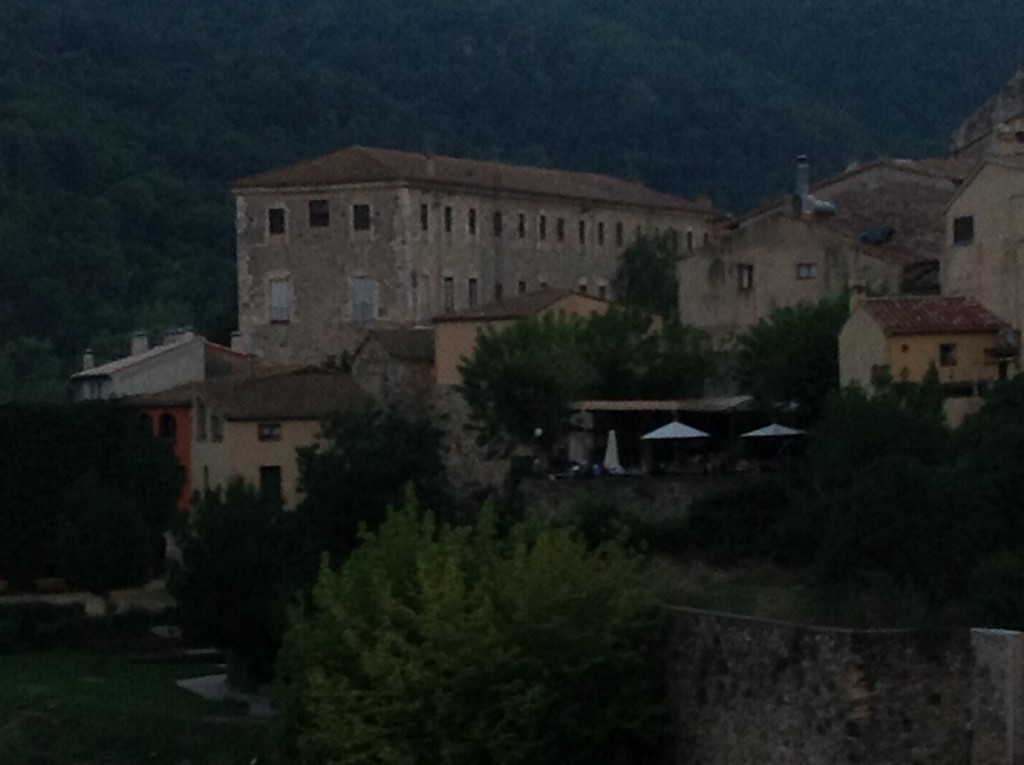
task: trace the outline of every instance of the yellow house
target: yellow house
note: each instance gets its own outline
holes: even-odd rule
[[[231,478],[238,477],[268,493],[280,495],[286,508],[293,508],[299,502],[297,449],[318,442],[322,420],[333,414],[373,406],[372,398],[359,388],[349,375],[316,370],[293,370],[287,372],[243,379],[229,379],[204,385],[194,396],[192,410],[194,420],[192,458],[195,489],[203,490],[223,488]]]
[[[579,292],[555,289],[544,289],[536,291],[524,293],[460,312],[435,317],[435,349],[436,381],[438,385],[449,386],[458,384],[461,380],[458,368],[462,360],[471,356],[474,352],[478,335],[485,330],[503,328],[518,319],[558,312],[584,317],[607,311],[611,304],[608,300]]]
[[[916,382],[922,381],[930,368],[934,366],[948,395],[946,410],[951,424],[957,424],[975,405],[979,387],[1006,376],[1011,359],[1004,353],[1002,335],[1007,325],[974,299],[963,297],[912,297],[863,299],[855,295],[851,303],[851,314],[839,336],[840,384],[857,383],[869,389],[875,367],[888,366],[895,379]]]

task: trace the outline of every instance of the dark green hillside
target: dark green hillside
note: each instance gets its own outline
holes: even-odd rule
[[[226,188],[233,177],[359,142],[615,173],[683,194],[709,193],[721,208],[738,209],[790,185],[793,154],[809,152],[819,175],[875,152],[911,153],[941,149],[948,131],[1010,74],[1008,15],[994,0],[961,10],[950,0],[926,4],[748,2],[721,0],[611,2],[607,0],[436,0],[432,2],[327,0],[47,0],[6,0],[0,32],[0,397],[41,394],[54,365],[68,366],[88,343],[102,356],[119,353],[125,332],[188,323],[222,338],[233,323],[233,214]]]

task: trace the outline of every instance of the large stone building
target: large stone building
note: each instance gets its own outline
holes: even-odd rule
[[[956,129],[951,138],[950,151],[953,156],[971,158],[1024,156],[1024,71],[1019,71]]]
[[[241,347],[272,360],[312,362],[353,349],[368,329],[425,323],[437,315],[473,307],[505,296],[552,286],[608,297],[619,254],[642,231],[672,232],[685,252],[707,239],[717,215],[707,206],[649,189],[639,183],[604,176],[374,148],[354,147],[306,162],[240,179],[232,185],[237,207],[238,304]]]

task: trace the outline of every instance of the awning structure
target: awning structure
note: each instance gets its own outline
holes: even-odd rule
[[[614,412],[639,411],[654,412],[688,412],[711,413],[749,410],[753,408],[753,398],[747,395],[741,396],[662,400],[587,400],[574,402],[571,407],[576,411],[597,412],[601,411]]]
[[[642,436],[640,440],[675,440],[705,438],[709,437],[709,434],[705,432],[678,422],[673,422],[656,429]]]
[[[759,438],[784,437],[801,435],[805,434],[805,430],[790,428],[777,423],[773,423],[764,427],[742,434],[740,438]]]

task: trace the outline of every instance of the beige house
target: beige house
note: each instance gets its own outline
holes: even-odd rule
[[[982,161],[950,203],[945,215],[947,243],[942,269],[943,294],[974,297],[983,305],[1006,321],[1019,333],[1024,325],[1024,157],[1013,159],[991,157]],[[1009,337],[1007,342],[1020,342]]]
[[[439,386],[457,385],[462,380],[458,368],[463,359],[471,357],[475,349],[478,335],[483,331],[500,329],[518,319],[552,313],[562,313],[584,317],[607,311],[611,304],[607,300],[587,294],[549,288],[511,297],[475,308],[437,317],[435,321],[435,341],[436,381]]]
[[[980,392],[993,381],[1007,377],[1010,360],[1001,349],[1000,339],[1005,323],[975,300],[963,297],[914,297],[855,299],[851,302],[851,314],[839,336],[840,383],[844,385],[855,383],[870,390],[874,371],[886,366],[897,381],[921,382],[932,366],[937,370],[940,381],[948,395],[946,407],[948,419],[955,425],[978,405]]]
[[[684,252],[705,240],[719,215],[706,205],[658,192],[635,182],[599,175],[384,149],[355,147],[235,181],[240,347],[275,361],[309,363],[356,349],[368,329],[429,323],[436,316],[474,309],[493,300],[547,287],[574,290],[607,297],[620,254],[643,231],[672,232]]]
[[[851,282],[862,282],[875,294],[933,294],[938,292],[938,270],[944,247],[943,210],[972,166],[972,160],[939,159],[907,160],[879,159],[814,185],[808,183],[809,167],[802,158],[798,165],[795,191],[733,220],[710,244],[684,256],[679,268],[681,321],[708,330],[718,347],[728,347],[736,334],[763,319],[776,308],[818,300],[827,295],[842,293]]]
[[[322,420],[334,414],[373,406],[372,398],[358,387],[349,375],[315,370],[299,370],[243,379],[230,379],[207,384],[194,393],[192,411],[194,419],[192,457],[194,489],[215,490],[223,487],[232,479],[238,477],[270,494],[280,495],[286,508],[294,508],[299,501],[297,448],[313,445],[319,440]]]

